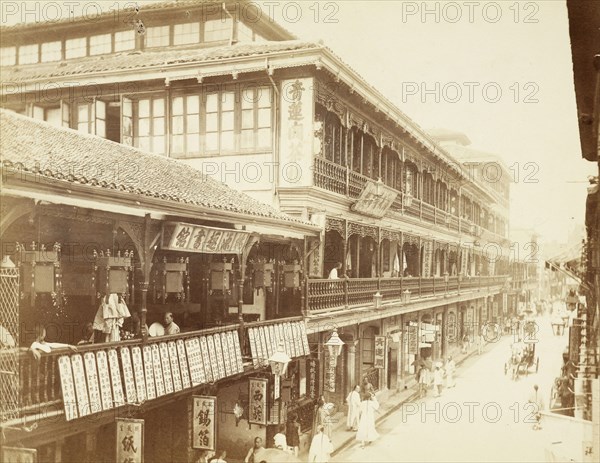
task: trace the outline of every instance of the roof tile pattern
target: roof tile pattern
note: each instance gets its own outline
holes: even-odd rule
[[[108,72],[147,69],[156,70],[169,65],[199,63],[245,57],[253,57],[278,52],[320,48],[318,44],[311,42],[292,40],[290,41],[251,43],[241,43],[208,48],[188,47],[184,49],[165,49],[154,51],[134,51],[55,62],[6,67],[2,68],[2,79],[4,83],[12,82],[16,83],[36,80],[76,76],[92,75],[97,73]]]
[[[280,212],[203,174],[198,170],[179,161],[146,152],[92,135],[84,134],[71,129],[55,127],[45,122],[35,120],[0,108],[0,158],[3,168],[13,169],[11,173],[5,173],[7,179],[31,177],[35,175],[36,181],[47,181],[50,185],[53,179],[129,193],[134,197],[148,197],[201,206],[213,209],[275,219],[291,223],[307,223]]]

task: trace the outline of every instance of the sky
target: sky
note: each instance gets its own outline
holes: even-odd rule
[[[268,15],[301,39],[321,40],[422,128],[445,128],[465,133],[472,142],[471,147],[496,154],[501,157],[509,168],[511,179],[511,228],[534,228],[546,241],[566,241],[569,232],[575,225],[583,223],[588,175],[597,175],[596,165],[581,158],[573,82],[566,4],[563,0],[525,1],[383,1],[310,1],[297,2],[279,1],[259,1],[247,14],[259,13]],[[87,5],[96,4],[105,12],[119,4],[123,7],[131,6],[133,2],[111,2],[72,2],[76,14]],[[20,11],[24,2],[4,2],[2,8],[2,24],[12,24],[23,18],[19,14],[7,15],[7,4],[15,5]],[[34,13],[25,18],[30,21],[40,18]],[[144,2],[138,2],[142,12]]]

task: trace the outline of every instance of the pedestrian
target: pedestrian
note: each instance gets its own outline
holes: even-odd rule
[[[536,383],[533,387],[534,389],[529,398],[528,403],[532,403],[534,408],[533,413],[535,420],[535,422],[533,426],[533,430],[542,430],[541,421],[541,413],[544,409],[543,399],[542,398],[542,394],[538,392],[539,387]]]
[[[355,439],[361,442],[361,448],[363,448],[371,442],[378,438],[379,436],[375,428],[375,413],[379,408],[379,404],[373,392],[371,394],[363,398],[360,407],[360,416],[357,434]]]
[[[318,429],[319,426],[323,426],[324,430],[326,436],[331,439],[332,430],[330,412],[331,408],[331,404],[326,404],[325,400],[322,395],[318,403],[318,407],[316,415],[316,425],[314,429]]]
[[[244,460],[245,463],[259,463],[262,459],[260,457],[264,450],[262,438],[256,437],[254,441],[253,447],[250,448]]]
[[[360,406],[361,399],[360,394],[360,386],[356,385],[354,389],[348,395],[346,399],[346,403],[348,404],[347,429],[352,431],[356,431],[358,426]]]
[[[295,456],[297,457],[299,452],[300,436],[301,430],[300,425],[297,420],[298,420],[297,414],[293,413],[288,420],[286,424],[286,437],[287,445],[292,448]]]
[[[418,374],[419,392],[419,396],[422,398],[426,396],[430,381],[430,371],[425,365],[421,365]]]
[[[478,355],[482,355],[481,354],[485,345],[485,338],[483,332],[483,331],[479,334],[478,339]]]
[[[209,459],[209,463],[227,463],[225,459],[226,457],[226,451],[222,450],[216,452],[214,457],[210,460]]]
[[[446,386],[447,388],[451,388],[455,387],[454,374],[456,369],[456,365],[454,361],[452,356],[449,356],[446,363],[445,367],[446,377]]]
[[[443,371],[441,367],[441,363],[436,363],[435,368],[433,375],[434,379],[434,397],[438,397],[441,395],[443,384]]]
[[[318,426],[316,433],[312,440],[309,452],[308,463],[326,463],[329,461],[330,455],[333,451],[333,445],[330,438],[325,434],[325,430],[323,426]]]
[[[285,426],[280,424],[279,431],[274,437],[274,448],[288,452],[288,448],[286,436],[284,432],[285,430]]]
[[[465,333],[462,339],[462,353],[465,354],[466,354],[469,346],[469,337],[468,333]]]

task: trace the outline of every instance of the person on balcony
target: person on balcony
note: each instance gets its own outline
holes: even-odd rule
[[[31,344],[30,349],[33,356],[36,360],[40,359],[42,353],[51,353],[52,349],[70,348],[73,352],[77,352],[77,347],[72,345],[61,343],[48,342],[45,340],[46,334],[46,329],[41,325],[36,325],[36,331],[37,335],[35,341]]]
[[[345,274],[341,274],[342,264],[341,262],[337,262],[333,268],[331,270],[329,274],[329,279],[335,280],[340,279],[340,277],[344,278],[348,278]]]
[[[165,335],[179,334],[180,333],[180,329],[178,325],[173,321],[173,315],[170,311],[165,313],[164,321]]]

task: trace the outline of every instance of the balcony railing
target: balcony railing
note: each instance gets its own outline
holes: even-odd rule
[[[353,171],[348,168],[327,160],[321,157],[315,157],[314,180],[316,186],[340,194],[352,199],[358,198],[368,181],[374,181],[369,177]],[[447,227],[454,231],[475,236],[476,229],[471,227],[472,223],[465,219],[460,221],[457,217],[419,199],[411,196],[406,196],[398,190],[398,196],[391,207],[392,211],[416,218],[431,223]],[[503,237],[484,228],[489,235],[489,240],[504,241]]]
[[[421,278],[417,277],[397,278],[368,278],[331,280],[325,279],[307,279],[307,310],[311,313],[318,313],[333,310],[350,308],[359,306],[372,305],[374,296],[378,291],[382,296],[384,302],[402,301],[403,296],[408,289],[411,301],[421,298],[434,296],[438,297],[456,294],[461,291],[477,290],[505,284],[507,276],[455,276],[448,277],[448,281],[443,277],[435,277]]]

